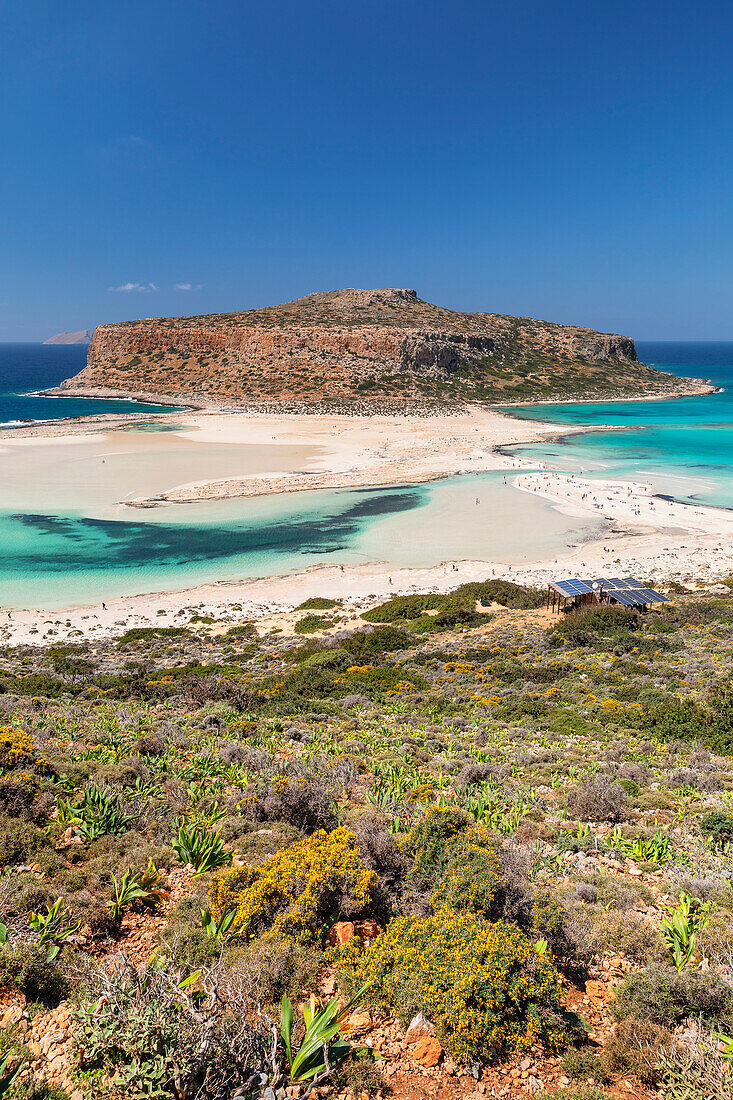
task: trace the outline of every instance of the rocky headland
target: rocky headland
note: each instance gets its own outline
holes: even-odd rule
[[[385,289],[320,292],[286,304],[234,313],[193,317],[150,319],[97,326],[83,372],[61,384],[60,391],[90,394],[146,394],[210,404],[255,405],[391,402],[444,404],[680,395],[704,392],[711,388],[699,380],[677,378],[639,363],[632,338],[525,318],[449,310],[421,300],[413,289]]]

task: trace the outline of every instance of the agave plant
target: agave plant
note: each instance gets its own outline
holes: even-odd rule
[[[125,832],[132,818],[124,814],[120,806],[120,796],[109,791],[92,786],[84,790],[81,802],[74,804],[62,798],[57,798],[58,819],[61,824],[71,825],[77,835],[91,841],[108,834],[121,834]]]
[[[224,914],[217,922],[209,909],[201,909],[201,923],[206,936],[225,942],[232,940],[239,933],[230,931],[236,917],[236,909]]]
[[[19,1060],[13,1068],[9,1068],[11,1059],[13,1055],[13,1051],[9,1049],[0,1059],[0,1097],[5,1097],[10,1091],[14,1083],[26,1064],[23,1060]]]
[[[124,873],[119,881],[112,874],[113,898],[107,905],[114,920],[119,920],[125,908],[134,901],[153,908],[159,904],[162,896],[162,891],[160,887],[161,875],[151,858],[146,868],[135,870],[129,867]]]
[[[366,986],[355,994],[347,1004],[341,1007],[336,996],[323,1005],[313,995],[307,1004],[303,1005],[301,1010],[305,1027],[305,1034],[297,1052],[293,1050],[294,1011],[290,1001],[286,995],[281,1001],[280,1030],[285,1048],[290,1078],[293,1083],[303,1082],[324,1076],[347,1055],[351,1045],[346,1042],[333,1042],[344,1018],[365,990]]]
[[[53,904],[47,904],[45,913],[31,913],[28,918],[28,922],[33,930],[38,933],[41,945],[45,947],[47,960],[51,961],[57,957],[64,941],[79,929],[79,923],[72,925],[68,924],[69,910],[62,908],[62,899],[58,898]]]
[[[676,969],[680,972],[686,968],[694,955],[698,932],[704,929],[709,919],[712,902],[703,902],[697,898],[692,898],[688,892],[681,891],[677,907],[669,907],[662,921],[662,933]]]
[[[231,862],[233,856],[225,847],[220,835],[220,829],[212,833],[199,824],[187,824],[176,820],[178,830],[177,834],[170,842],[180,861],[192,865],[199,874],[214,870]]]

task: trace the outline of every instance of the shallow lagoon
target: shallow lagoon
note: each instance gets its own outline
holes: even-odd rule
[[[445,560],[484,559],[517,564],[560,552],[601,530],[600,522],[566,517],[543,501],[505,485],[501,474],[471,475],[425,485],[366,490],[322,491],[171,506],[156,510],[120,508],[112,517],[87,516],[77,511],[0,512],[0,605],[11,607],[61,607],[124,595],[183,589],[207,582],[279,574],[324,562],[357,563],[380,561],[398,565],[433,565]]]
[[[595,432],[566,438],[562,441],[517,448],[515,454],[549,463],[554,468],[621,479],[651,482],[660,493],[665,493],[681,501],[733,508],[733,343],[702,343],[652,344],[637,344],[640,359],[678,374],[710,378],[723,392],[698,397],[669,400],[555,405],[509,409],[515,415],[567,424],[612,425],[627,429],[614,432]]]

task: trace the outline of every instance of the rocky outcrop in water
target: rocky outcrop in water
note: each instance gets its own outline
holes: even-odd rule
[[[514,401],[577,396],[614,396],[630,393],[666,393],[684,382],[640,364],[631,338],[537,320],[482,313],[460,313],[420,300],[414,290],[389,288],[319,293],[282,305],[230,314],[144,320],[97,326],[89,350],[87,368],[61,386],[66,391],[140,393],[227,403],[359,401]]]

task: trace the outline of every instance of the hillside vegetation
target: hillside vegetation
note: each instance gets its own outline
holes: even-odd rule
[[[309,635],[276,632],[267,623],[192,621],[176,628],[134,629],[111,641],[0,650],[0,985],[5,1073],[21,1072],[0,1094],[22,1098],[210,1100],[319,1095],[417,1097],[565,1095],[573,1100],[678,1096],[696,1100],[733,1096],[729,1059],[733,1048],[733,598],[684,593],[648,616],[603,608],[556,620],[538,606],[542,594],[500,580],[438,596],[399,597],[356,613],[338,601],[308,601],[296,614],[317,622]]]

